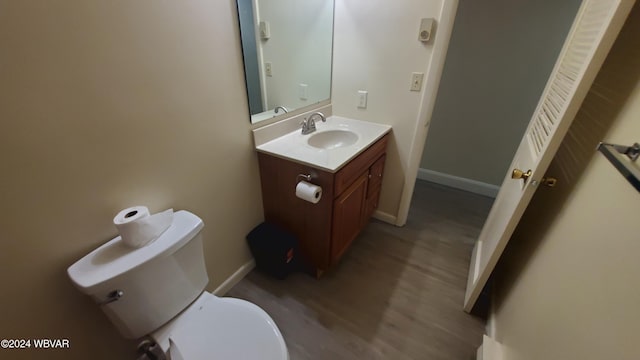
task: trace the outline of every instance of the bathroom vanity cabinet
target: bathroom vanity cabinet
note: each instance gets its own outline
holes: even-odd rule
[[[315,268],[317,276],[337,262],[365,226],[378,205],[389,134],[378,140],[336,171],[332,172],[264,153],[258,152],[265,220],[280,226],[294,234],[299,240],[300,249],[304,258]],[[310,182],[322,187],[323,193],[319,202],[314,204],[295,197],[295,189],[301,175],[311,175]]]

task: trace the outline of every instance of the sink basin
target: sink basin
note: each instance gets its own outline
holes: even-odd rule
[[[300,116],[258,128],[253,130],[256,150],[261,153],[274,156],[334,173],[338,171],[341,167],[379,139],[391,131],[391,127],[387,125],[335,116],[327,117],[327,121],[317,125],[316,131],[302,136],[298,122],[304,116]]]
[[[310,136],[307,142],[310,146],[321,149],[333,149],[337,148],[344,147],[355,144],[358,140],[358,135],[352,131],[344,130],[327,130],[329,131],[319,132],[314,134]]]

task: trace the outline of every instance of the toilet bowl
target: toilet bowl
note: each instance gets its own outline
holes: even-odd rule
[[[209,293],[205,292],[187,309],[172,321],[150,335],[173,360],[208,359],[245,359],[278,360],[288,359],[287,348],[280,332],[276,325],[266,312],[259,307],[249,302],[238,299],[217,297]]]
[[[67,272],[75,286],[82,292],[92,297],[125,338],[151,338],[171,360],[238,359],[288,360],[288,353],[285,342],[276,324],[266,312],[256,305],[243,300],[216,296],[205,291],[208,280],[204,259],[201,232],[204,226],[200,218],[188,211],[179,211],[174,214],[173,224],[158,239],[141,248],[133,249],[123,244],[120,237],[116,237],[93,251],[69,267]]]

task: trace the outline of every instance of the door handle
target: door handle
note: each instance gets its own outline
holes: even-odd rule
[[[525,184],[531,176],[532,174],[532,170],[529,169],[529,170],[525,172],[521,170],[516,168],[517,169],[513,169],[511,176],[512,179],[523,179]]]

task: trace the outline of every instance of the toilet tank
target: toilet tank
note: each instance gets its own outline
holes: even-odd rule
[[[179,211],[174,214],[173,223],[159,238],[147,245],[137,249],[130,248],[123,244],[119,236],[111,240],[93,251],[68,268],[68,275],[79,290],[95,300],[125,338],[138,338],[150,333],[158,328],[183,310],[203,292],[208,280],[203,253],[201,231],[204,225],[202,219],[187,211]]]

